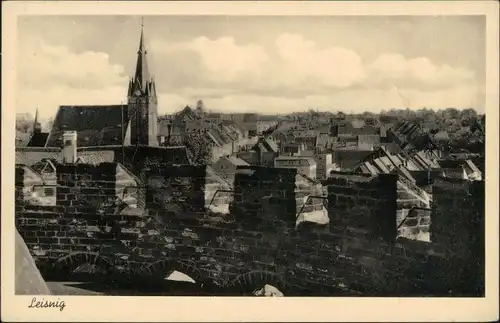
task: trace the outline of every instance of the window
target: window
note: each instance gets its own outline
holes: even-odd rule
[[[54,188],[50,187],[46,187],[45,189],[44,187],[44,195],[48,197],[50,196],[54,196]]]

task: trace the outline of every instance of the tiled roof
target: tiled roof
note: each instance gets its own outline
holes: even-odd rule
[[[270,151],[277,152],[279,151],[279,148],[274,140],[270,138],[267,138],[263,140],[263,142],[267,147]]]
[[[223,146],[223,145],[228,143],[227,138],[224,137],[218,129],[212,129],[214,128],[210,129],[208,133],[210,137],[218,147]]]
[[[125,131],[128,124],[128,111],[126,105],[108,105],[104,106],[61,106],[58,111],[50,134],[47,140],[47,147],[62,147],[62,133],[65,131],[77,131],[77,143],[79,147],[101,146],[108,145],[118,145],[122,144],[122,137],[124,138]],[[122,132],[122,125],[126,126]]]
[[[106,162],[114,162],[115,160],[115,154],[114,150],[99,150],[97,151],[82,151],[78,152],[78,157],[83,159],[84,164],[85,163],[92,164],[98,164]]]
[[[62,158],[61,149],[54,148],[24,147],[22,148],[16,148],[15,155],[15,163],[24,165],[31,166],[43,159],[52,159],[62,163]]]

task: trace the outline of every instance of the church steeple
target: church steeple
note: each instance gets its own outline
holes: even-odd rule
[[[137,54],[138,54],[136,68],[134,81],[138,83],[143,94],[146,92],[147,82],[150,81],[150,76],[148,68],[147,60],[146,56],[147,52],[145,45],[144,36],[144,26],[143,19],[142,17],[141,26],[141,31],[139,47]]]
[[[141,32],[139,44],[137,62],[134,77],[130,80],[128,92],[128,111],[130,122],[131,135],[130,133],[131,144],[136,145],[158,146],[157,129],[157,101],[156,88],[154,79],[150,77],[146,56],[147,52],[145,44],[143,19],[141,21]]]
[[[36,109],[35,117],[33,125],[33,132],[34,134],[39,133],[41,133],[41,125],[38,121],[38,105]]]

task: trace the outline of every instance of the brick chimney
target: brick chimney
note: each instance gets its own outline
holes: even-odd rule
[[[63,134],[63,163],[68,164],[72,164],[76,162],[77,158],[77,132],[75,131],[65,131]]]

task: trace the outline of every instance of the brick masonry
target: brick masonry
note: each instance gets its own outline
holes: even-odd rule
[[[396,230],[397,190],[397,183],[398,177],[394,174],[381,174],[377,176],[372,176],[348,173],[336,172],[332,172],[330,178],[323,183],[327,186],[329,205],[330,225],[337,227],[352,227],[366,232],[374,237],[381,238],[387,241],[394,241],[396,237]]]
[[[471,271],[465,265],[467,257],[477,254],[477,246],[461,245],[471,250],[465,254],[446,248],[446,238],[441,239],[445,244],[400,239],[394,242],[396,227],[396,180],[390,175],[375,177],[339,174],[328,182],[330,228],[321,232],[304,229],[297,231],[294,226],[296,213],[295,174],[292,170],[251,167],[239,170],[235,180],[235,194],[229,215],[216,215],[201,210],[204,193],[199,191],[205,172],[204,168],[189,166],[165,166],[148,170],[145,174],[148,183],[159,181],[161,187],[172,194],[168,203],[182,208],[169,210],[154,198],[153,187],[146,187],[147,208],[138,212],[120,212],[105,203],[113,196],[104,192],[98,198],[93,190],[80,189],[78,199],[82,204],[74,203],[75,199],[67,197],[73,191],[58,190],[58,205],[49,207],[16,205],[16,225],[44,275],[69,273],[79,265],[89,262],[111,274],[144,279],[162,279],[174,270],[184,272],[200,284],[220,287],[238,294],[246,293],[271,283],[287,295],[399,295],[479,295],[485,292],[478,283],[482,278],[471,280]],[[98,189],[110,186],[116,176],[116,165],[103,164],[94,169],[81,166],[58,166],[58,185],[62,188],[94,187]],[[189,211],[183,210],[181,204],[187,203],[193,206]],[[438,197],[436,207],[438,211],[442,208]],[[361,207],[360,203],[368,203],[369,209]],[[258,205],[267,199],[264,209]],[[93,178],[82,177],[83,172]],[[469,281],[474,281],[474,287],[469,286]]]

